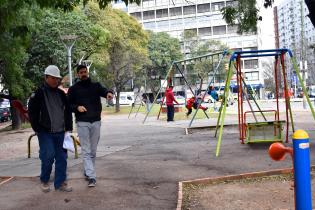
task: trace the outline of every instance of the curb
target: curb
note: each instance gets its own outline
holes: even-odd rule
[[[0,178],[5,179],[4,181],[0,182],[0,186],[12,180],[13,179],[15,178],[13,177],[0,177]]]
[[[266,171],[247,173],[235,175],[232,175],[216,177],[210,177],[199,179],[180,181],[178,184],[178,193],[177,206],[176,210],[180,210],[182,209],[183,195],[183,188],[185,184],[213,184],[217,182],[228,181],[238,180],[246,178],[264,177],[265,176],[278,175],[289,174],[293,172],[293,168],[286,168],[282,169],[279,169]],[[311,165],[311,170],[315,170],[315,165]]]
[[[194,130],[212,129],[215,129],[216,127],[216,125],[209,125],[211,126],[207,125],[209,126],[202,126],[190,127],[184,128],[185,130],[185,135],[192,134]],[[223,126],[226,127],[230,127],[235,128],[233,127],[237,128],[238,124],[227,124]],[[221,125],[217,126],[220,127],[220,126]]]

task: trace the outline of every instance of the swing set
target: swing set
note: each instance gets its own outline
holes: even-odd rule
[[[186,86],[187,86],[195,98],[197,104],[197,108],[194,114],[190,124],[190,126],[193,120],[194,120],[198,110],[200,107],[201,103],[204,99],[206,94],[203,94],[202,99],[203,100],[197,100],[198,96],[192,88],[192,86],[187,79],[184,73],[185,71],[186,64],[192,64],[197,61],[201,61],[210,59],[212,62],[212,70],[214,70],[214,75],[218,74],[217,73],[222,60],[227,54],[227,53],[226,49],[225,51],[208,54],[178,61],[174,61],[171,66],[167,73],[165,78],[158,92],[155,97],[152,105],[146,115],[143,121],[143,125],[145,123],[151,111],[153,106],[156,102],[159,95],[166,86],[172,85],[174,80],[175,72],[180,74],[184,81]],[[163,96],[160,105],[160,107],[157,118],[158,120],[162,109],[165,96]],[[215,61],[218,61],[217,67],[215,69],[214,65]],[[209,117],[205,111],[203,109],[203,112],[208,119],[209,119]],[[213,83],[214,77],[213,75],[213,77],[209,85]],[[208,85],[206,93],[208,91],[209,87]]]
[[[231,56],[229,63],[229,68],[225,85],[224,93],[224,97],[222,101],[216,127],[215,138],[219,129],[219,135],[216,150],[216,156],[219,155],[222,138],[224,122],[226,112],[227,98],[229,94],[229,90],[231,79],[235,68],[236,72],[238,103],[238,120],[239,138],[241,143],[274,142],[283,142],[283,137],[282,132],[284,123],[286,126],[286,142],[288,142],[289,132],[289,120],[291,123],[293,133],[295,131],[290,101],[290,97],[288,93],[288,85],[286,76],[285,55],[288,54],[295,70],[300,84],[306,97],[307,101],[312,113],[314,120],[315,118],[315,113],[313,107],[309,98],[294,56],[289,49],[272,49],[268,50],[236,51]],[[245,81],[244,76],[242,72],[241,65],[242,58],[263,57],[275,57],[274,68],[274,73],[276,89],[275,93],[276,101],[276,109],[272,110],[262,110],[253,96],[250,98],[248,97],[249,93],[248,86]],[[285,112],[286,120],[280,120],[279,99],[279,91],[280,87],[279,80],[282,72],[285,102]],[[250,111],[244,111],[244,99],[248,104]],[[254,122],[248,122],[248,115],[252,115],[254,119]],[[254,101],[257,109],[255,111],[249,99]],[[267,116],[271,115],[273,116],[273,120],[267,120]],[[263,121],[258,120],[259,114],[263,120]]]
[[[141,108],[141,107],[146,106],[148,105],[149,101],[149,96],[146,91],[146,85],[144,88],[144,92],[140,91],[142,90],[140,87],[135,98],[135,102],[134,105],[131,106],[128,116],[128,119],[130,119],[130,117],[134,108],[136,108],[136,103],[139,97],[140,101],[140,103],[139,103],[135,113],[134,118],[136,118]],[[146,100],[144,103],[144,100],[143,96],[147,97],[146,98]]]

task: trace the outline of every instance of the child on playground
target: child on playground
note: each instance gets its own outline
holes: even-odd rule
[[[219,97],[217,92],[213,86],[209,86],[208,94],[214,99],[213,104],[214,102],[214,111],[218,111],[217,107],[216,106],[216,102],[219,101]]]
[[[188,111],[186,114],[187,118],[192,112],[192,108],[197,109],[198,107],[198,103],[193,95],[191,98],[187,100],[186,107]],[[201,110],[205,111],[209,108],[205,107],[204,107],[201,105],[200,104],[199,109],[203,109]]]

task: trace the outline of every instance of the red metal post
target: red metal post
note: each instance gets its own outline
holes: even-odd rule
[[[275,68],[274,75],[275,79],[276,91],[275,95],[276,99],[277,113],[277,118],[278,122],[280,120],[279,113],[279,93],[278,78],[278,68],[279,60],[277,55],[275,58],[276,59],[275,61],[274,70]]]
[[[244,128],[243,111],[243,105],[242,88],[242,81],[241,66],[241,62],[240,55],[238,55],[236,61],[237,59],[237,69],[236,67],[237,73],[236,71],[237,76],[238,94],[238,110],[239,124],[240,140],[243,145],[244,141]]]
[[[286,109],[286,122],[287,120],[286,125],[286,143],[288,143],[288,139],[289,125],[289,114],[288,112],[289,100],[288,96],[289,97],[287,84],[285,68],[284,59],[284,54],[282,51],[281,56],[281,64],[283,76],[284,86],[285,105]]]

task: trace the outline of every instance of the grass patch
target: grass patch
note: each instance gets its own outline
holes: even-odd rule
[[[131,106],[120,106],[120,110],[119,112],[115,112],[115,108],[114,106],[112,107],[103,107],[103,112],[108,115],[120,115],[129,114],[131,109]],[[183,120],[192,119],[193,116],[195,112],[194,108],[190,116],[187,118],[186,114],[187,110],[183,105],[180,112],[176,112],[175,111],[174,120]],[[137,112],[142,114],[146,114],[146,107],[142,106],[139,109],[139,105],[134,105],[136,106],[132,109],[131,116],[135,116]],[[154,104],[150,112],[149,117],[157,117],[160,110],[160,105],[158,104]],[[209,118],[217,118],[219,114],[218,110],[217,112],[214,111],[213,107],[209,107],[209,109],[205,112],[208,114]],[[196,115],[195,119],[206,119],[206,116],[202,110],[199,110]],[[160,115],[159,119],[165,122],[167,118],[167,114],[161,112]],[[234,114],[230,113],[226,113],[226,115],[237,115],[236,113]]]

